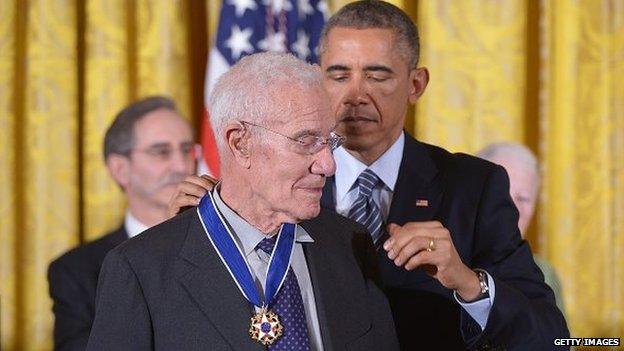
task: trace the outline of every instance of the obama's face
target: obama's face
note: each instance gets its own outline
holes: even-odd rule
[[[325,45],[321,57],[321,66],[324,76],[323,84],[330,97],[331,107],[338,123],[337,132],[347,138],[344,146],[351,151],[362,152],[378,149],[385,151],[399,136],[403,128],[408,104],[415,102],[424,90],[428,81],[428,73],[425,68],[418,69],[410,67],[396,45],[396,33],[391,29],[360,29],[341,27],[335,27],[330,30],[325,39]]]

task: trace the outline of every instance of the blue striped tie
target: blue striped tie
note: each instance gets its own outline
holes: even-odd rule
[[[372,192],[374,188],[380,180],[376,174],[371,169],[367,169],[361,173],[357,181],[359,191],[357,199],[353,204],[349,212],[348,217],[367,227],[375,245],[383,233],[383,219],[379,207],[372,198]]]

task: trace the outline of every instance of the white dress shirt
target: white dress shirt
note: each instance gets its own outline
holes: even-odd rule
[[[148,229],[149,227],[142,223],[131,214],[130,211],[126,211],[124,222],[124,226],[128,235],[128,238],[131,238],[135,236]]]
[[[356,184],[359,175],[368,168],[372,170],[382,180],[373,188],[372,197],[381,209],[383,220],[387,221],[400,166],[402,159],[405,141],[405,136],[402,132],[392,146],[373,163],[369,166],[361,162],[342,147],[335,150],[333,154],[335,159],[336,165],[334,192],[334,197],[336,212],[347,218],[351,207],[358,197],[358,188]],[[462,302],[454,292],[455,299],[480,326],[484,331],[494,301],[495,291],[494,280],[486,271],[488,278],[489,298],[483,299],[469,303]]]

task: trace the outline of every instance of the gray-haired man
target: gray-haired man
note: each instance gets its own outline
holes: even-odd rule
[[[96,317],[87,349],[168,350],[264,350],[308,350],[337,349],[374,350],[397,349],[398,345],[388,304],[375,282],[374,262],[371,239],[361,225],[321,208],[319,203],[326,178],[334,173],[335,165],[331,152],[343,139],[334,133],[335,125],[318,69],[289,55],[266,53],[247,56],[220,78],[210,98],[212,126],[217,139],[224,180],[204,197],[196,210],[188,211],[115,248],[106,258],[99,283]]]
[[[403,130],[408,104],[414,104],[424,92],[429,80],[428,69],[418,66],[419,48],[418,32],[410,17],[394,5],[381,1],[356,1],[343,7],[328,20],[320,41],[320,63],[324,76],[323,85],[329,96],[338,131],[347,138],[345,144],[333,152],[337,165],[335,177],[328,178],[321,201],[324,206],[366,225],[379,248],[380,271],[393,312],[399,340],[403,349],[451,350],[498,348],[525,350],[551,350],[553,338],[567,337],[568,332],[564,318],[555,305],[552,291],[548,288],[534,263],[527,243],[521,239],[517,226],[517,212],[508,194],[508,181],[503,168],[465,154],[453,154],[441,148],[417,141]],[[210,186],[200,179],[182,184],[173,208],[193,203],[193,195],[203,194],[202,186]]]

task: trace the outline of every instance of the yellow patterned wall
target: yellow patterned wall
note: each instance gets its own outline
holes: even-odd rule
[[[21,131],[20,138],[15,140],[19,146],[22,169],[17,186],[22,187],[22,196],[17,206],[20,216],[18,223],[17,252],[18,291],[17,304],[20,308],[15,324],[24,349],[33,350],[49,340],[49,330],[45,321],[49,321],[49,315],[40,312],[50,310],[52,303],[41,294],[47,290],[46,271],[49,260],[66,247],[68,242],[76,243],[75,236],[78,231],[78,189],[75,185],[79,175],[77,147],[77,67],[75,26],[76,22],[75,3],[68,1],[51,1],[42,0],[27,2],[24,44],[26,59],[21,78],[24,83],[23,97],[14,103],[21,105],[16,120]]]
[[[16,22],[16,9],[13,3],[0,1],[0,219],[0,329],[1,333],[0,340],[11,339],[0,343],[0,349],[12,348],[14,344],[14,335],[16,334],[15,321],[17,313],[16,288],[17,281],[16,270],[16,252],[15,248],[16,236],[16,206],[18,194],[15,187],[16,181],[15,167],[17,150],[15,150],[16,117],[16,110],[13,104],[15,91],[13,82],[16,76],[16,57],[18,50],[16,46],[18,36],[15,30]]]
[[[524,1],[511,0],[483,1],[423,0],[419,4],[417,23],[421,31],[421,64],[429,68],[430,82],[426,92],[417,104],[416,133],[420,139],[442,145],[451,150],[475,152],[489,142],[497,140],[521,141],[524,134],[523,128],[526,64],[524,35],[526,31],[527,7]]]
[[[564,287],[570,327],[577,336],[624,336],[624,187],[624,85],[621,79],[624,69],[624,1],[562,1],[545,3],[543,21],[543,101],[541,117],[541,152],[544,165],[544,180],[542,228],[547,235],[541,238],[546,253],[560,271]]]
[[[102,149],[104,133],[121,107],[129,103],[132,99],[131,90],[130,65],[132,48],[130,44],[135,33],[128,30],[130,2],[123,0],[109,1],[88,1],[85,6],[84,19],[84,103],[82,136],[83,146],[81,155],[83,183],[82,187],[83,209],[83,232],[86,238],[93,239],[110,230],[119,226],[124,207],[123,194],[111,179],[103,162]]]
[[[102,159],[103,135],[117,111],[134,99],[150,94],[163,94],[172,96],[188,119],[196,119],[191,96],[188,14],[191,10],[190,2],[98,0],[77,1],[59,0],[0,0],[0,217],[0,272],[1,350],[38,350],[51,348],[52,318],[46,273],[50,261],[76,244],[96,238],[120,224],[124,208],[123,196],[108,175]]]
[[[421,64],[430,68],[431,82],[406,125],[419,138],[456,151],[473,152],[491,141],[509,140],[527,143],[538,154],[543,164],[543,189],[532,244],[554,264],[562,277],[569,324],[575,336],[623,336],[624,328],[624,79],[624,0],[497,0],[394,0],[418,23],[421,33]],[[0,0],[0,238],[1,350],[50,350],[52,318],[45,274],[49,261],[74,245],[97,237],[120,223],[124,207],[123,197],[107,173],[101,158],[103,133],[122,106],[146,94],[166,94],[175,97],[185,115],[197,124],[201,114],[201,93],[206,43],[192,42],[197,27],[209,41],[216,27],[220,0]],[[332,0],[329,7],[335,11],[349,0]]]
[[[139,96],[155,94],[167,94],[172,96],[180,105],[181,112],[186,116],[190,116],[191,112],[190,92],[191,88],[189,75],[184,73],[189,72],[188,44],[187,40],[188,2],[180,0],[163,1],[139,0],[137,8],[136,16],[137,26],[137,41],[136,45],[137,57],[137,89]]]

